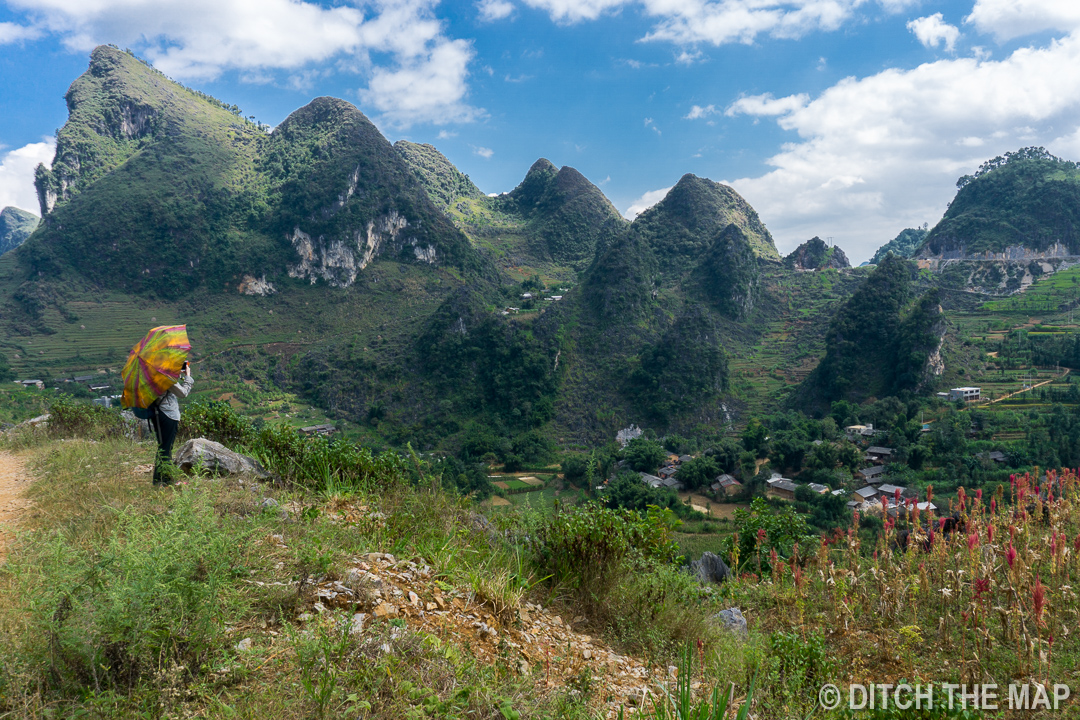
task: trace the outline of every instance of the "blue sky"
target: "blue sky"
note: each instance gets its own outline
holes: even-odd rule
[[[628,216],[656,201],[686,172],[732,184],[755,207],[785,253],[810,236],[832,237],[857,264],[903,228],[938,221],[955,191],[955,180],[995,154],[1039,144],[1064,157],[1080,160],[1080,3],[1069,0],[756,0],[402,0],[317,2],[313,0],[5,0],[0,8],[0,203],[37,211],[31,183],[33,165],[51,160],[51,137],[67,116],[62,94],[86,67],[88,50],[103,42],[131,48],[171,77],[237,105],[272,126],[319,94],[345,98],[360,107],[392,141],[403,138],[435,145],[486,192],[510,191],[539,156],[581,170]]]

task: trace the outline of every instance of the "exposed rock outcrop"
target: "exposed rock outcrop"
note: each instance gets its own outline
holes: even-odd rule
[[[235,452],[221,444],[204,438],[196,438],[186,442],[175,456],[175,464],[186,472],[197,467],[208,473],[216,475],[250,475],[263,479],[268,479],[272,476],[258,461]]]
[[[837,246],[829,246],[817,236],[803,243],[784,259],[786,263],[798,270],[810,271],[830,268],[839,269],[851,267],[848,259],[842,250]]]

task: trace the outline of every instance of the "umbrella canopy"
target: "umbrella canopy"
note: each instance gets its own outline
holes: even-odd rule
[[[127,407],[147,408],[179,380],[182,366],[191,348],[185,325],[155,327],[150,330],[144,339],[134,346],[122,371],[123,389],[122,406]]]

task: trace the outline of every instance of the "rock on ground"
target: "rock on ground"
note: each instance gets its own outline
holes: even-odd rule
[[[204,438],[197,438],[188,441],[181,447],[175,458],[175,464],[185,471],[201,466],[203,470],[212,474],[244,474],[253,475],[264,480],[271,476],[258,462],[251,458],[235,452],[221,444]]]
[[[729,568],[721,557],[711,552],[706,551],[699,560],[692,562],[690,566],[691,572],[701,583],[720,583],[726,580],[730,576],[731,572]]]
[[[719,621],[723,626],[738,636],[744,639],[748,638],[748,632],[747,621],[738,608],[732,608],[721,611],[714,616],[714,619]]]

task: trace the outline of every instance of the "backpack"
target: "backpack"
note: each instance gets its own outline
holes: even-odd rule
[[[161,401],[163,397],[157,399],[146,408],[132,407],[131,410],[135,417],[141,420],[150,420],[156,414]]]

